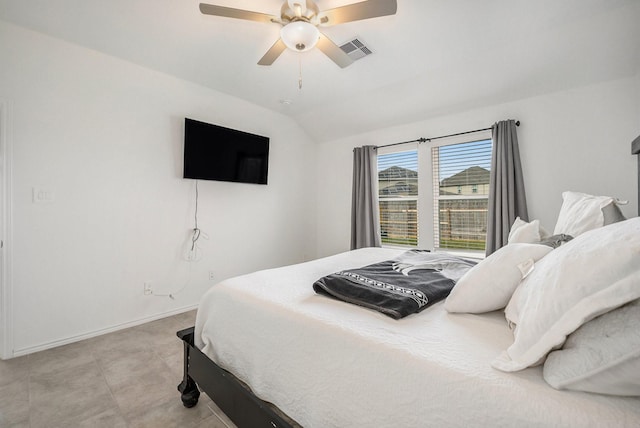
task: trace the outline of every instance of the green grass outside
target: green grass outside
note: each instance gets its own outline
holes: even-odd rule
[[[382,238],[382,242],[383,244],[394,245],[413,246],[417,246],[417,239],[410,239],[412,238],[407,239],[397,238],[395,239],[391,238]]]
[[[440,240],[440,248],[447,249],[458,249],[481,250],[485,250],[486,246],[485,241],[471,240],[465,240],[459,239],[453,240]]]
[[[485,241],[471,240],[455,240],[440,240],[440,249],[455,249],[472,250],[483,251],[486,247]],[[382,238],[382,243],[389,245],[399,245],[416,247],[418,243],[417,239],[389,238]]]

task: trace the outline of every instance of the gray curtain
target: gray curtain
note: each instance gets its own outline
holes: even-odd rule
[[[353,176],[352,201],[351,242],[351,250],[366,247],[381,247],[377,186],[377,155],[375,146],[364,146],[354,149]]]
[[[511,226],[518,215],[523,221],[528,221],[528,216],[524,184],[516,131],[516,125],[514,120],[500,121],[492,126],[493,147],[491,167],[490,186],[488,204],[488,221],[486,255],[489,255],[506,244]]]

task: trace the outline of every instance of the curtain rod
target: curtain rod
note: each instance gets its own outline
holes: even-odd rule
[[[486,128],[469,131],[462,132],[453,134],[428,138],[421,137],[415,140],[401,142],[384,145],[376,146],[376,149],[380,148],[393,146],[411,143],[416,142],[422,143],[434,140],[462,135],[489,130],[493,129],[490,127]],[[516,126],[520,126],[520,121],[515,121]]]

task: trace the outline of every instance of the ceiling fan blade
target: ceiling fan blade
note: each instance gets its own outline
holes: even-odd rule
[[[219,16],[254,21],[270,23],[275,17],[266,14],[239,9],[230,8],[221,6],[200,3],[199,7],[202,14]]]
[[[308,12],[310,12],[308,11],[312,12],[312,15],[316,15],[319,13],[319,9],[316,3],[312,0],[306,0],[306,7]],[[308,17],[312,16],[308,13],[307,12],[307,17]]]
[[[397,0],[369,0],[324,11],[320,13],[320,24],[328,25],[332,25],[355,21],[390,15],[394,15],[397,10]]]
[[[316,46],[335,63],[342,68],[344,68],[352,64],[353,60],[338,46],[325,35],[321,33],[319,40]]]
[[[257,65],[262,65],[266,66],[274,64],[273,63],[281,54],[286,48],[286,46],[282,40],[283,39],[278,39],[260,60]]]

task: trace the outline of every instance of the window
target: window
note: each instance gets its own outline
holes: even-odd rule
[[[431,154],[433,169],[434,247],[444,249],[475,250],[485,250],[487,217],[492,141],[488,139],[436,147],[432,147]]]
[[[472,251],[483,252],[486,244],[487,214],[492,148],[491,133],[484,132],[470,135],[448,137],[436,141],[407,148],[390,147],[378,149],[378,185],[381,238],[383,246],[399,246],[451,251]]]
[[[418,240],[418,154],[417,150],[406,151],[384,154],[378,154],[378,174],[381,238],[383,245],[418,246]]]

